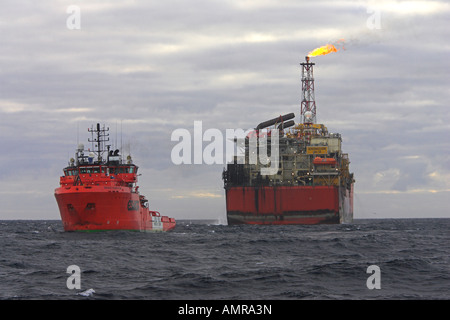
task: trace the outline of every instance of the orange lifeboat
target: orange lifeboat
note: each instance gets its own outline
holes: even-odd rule
[[[336,159],[332,158],[325,158],[317,157],[313,160],[313,164],[318,165],[336,165],[337,162]]]

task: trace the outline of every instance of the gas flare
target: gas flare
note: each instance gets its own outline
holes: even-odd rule
[[[327,45],[317,48],[312,51],[308,53],[308,57],[312,57],[316,56],[329,54],[329,53],[338,51],[335,46],[331,44],[327,44]]]

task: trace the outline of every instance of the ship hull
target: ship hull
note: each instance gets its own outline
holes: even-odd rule
[[[114,230],[157,231],[167,231],[173,229],[176,223],[174,219],[166,217],[161,217],[158,212],[151,211],[140,205],[139,197],[139,193],[133,193],[130,188],[124,187],[114,187],[92,186],[88,187],[80,186],[74,186],[70,187],[60,187],[55,190],[55,196],[59,209],[63,225],[65,231],[91,231]]]
[[[229,225],[240,224],[274,224],[278,225],[299,224],[328,224],[351,223],[353,219],[353,186],[349,189],[337,186],[262,186],[260,187],[231,187],[226,189],[227,220]]]

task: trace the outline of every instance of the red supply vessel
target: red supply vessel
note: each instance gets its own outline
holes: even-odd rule
[[[132,161],[130,156],[124,161],[118,150],[110,150],[111,146],[105,144],[109,139],[109,128],[101,127],[98,123],[96,127],[88,129],[92,136],[89,140],[93,145],[92,150],[84,150],[84,145],[79,143],[75,158],[70,159],[69,166],[63,169],[65,175],[60,177],[60,187],[55,190],[55,196],[59,209],[63,225],[65,231],[91,231],[114,230],[157,231],[167,231],[173,229],[176,224],[175,219],[160,215],[157,211],[149,210],[148,201],[144,196],[139,193],[137,184],[138,168]]]
[[[292,120],[295,116],[292,112],[261,123],[240,142],[241,148],[245,150],[245,156],[235,158],[233,163],[229,163],[223,173],[224,186],[226,195],[227,220],[229,225],[238,224],[326,224],[349,223],[353,222],[353,187],[355,180],[349,170],[349,156],[341,150],[342,137],[337,133],[329,133],[325,125],[316,123],[316,108],[314,94],[313,64],[307,55],[305,63],[301,63],[302,69],[302,80],[301,123],[297,124]],[[273,144],[274,132],[278,132],[278,142]],[[279,156],[272,157],[275,150]],[[272,166],[272,171],[263,171]]]

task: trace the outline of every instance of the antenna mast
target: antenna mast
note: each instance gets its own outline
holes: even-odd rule
[[[102,153],[106,151],[104,142],[110,141],[109,140],[109,133],[106,133],[109,131],[109,127],[105,128],[104,124],[102,129],[99,123],[97,123],[97,125],[95,129],[91,127],[92,128],[88,128],[88,131],[92,133],[92,137],[94,133],[97,134],[97,138],[88,139],[89,143],[90,142],[96,143],[97,151],[97,159],[98,163],[102,163]]]

